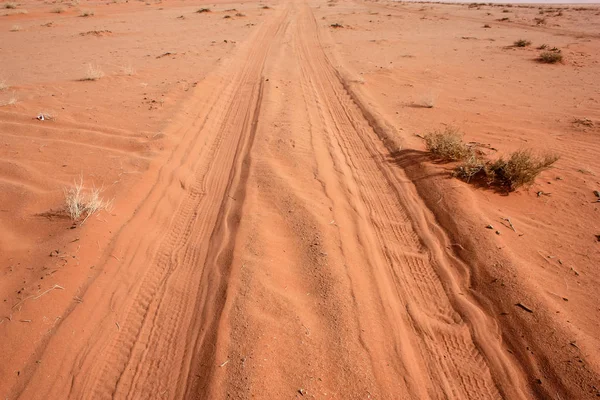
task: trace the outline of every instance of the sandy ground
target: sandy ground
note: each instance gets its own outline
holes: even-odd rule
[[[595,191],[600,189],[600,7],[397,3],[393,2],[297,0],[276,3],[124,2],[49,3],[22,1],[0,11],[0,395],[2,399],[204,398],[426,399],[431,398],[583,399],[600,397],[600,217]],[[424,148],[420,135],[454,125],[491,158],[524,148],[558,153],[560,160],[529,187],[507,194],[451,178],[452,165],[434,162]],[[81,178],[87,188],[98,187],[113,206],[75,224],[65,212],[64,190]],[[542,44],[561,49],[565,62],[551,65],[536,62]],[[89,65],[102,71],[98,80],[87,80]],[[520,38],[533,42],[522,49],[511,45]]]

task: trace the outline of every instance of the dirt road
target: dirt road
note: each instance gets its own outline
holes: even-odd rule
[[[194,95],[172,121],[164,135],[181,138],[161,164],[147,171],[148,193],[103,256],[102,272],[87,284],[81,301],[69,309],[39,351],[45,362],[29,365],[23,372],[25,378],[12,387],[9,398],[35,399],[182,398],[337,398],[342,399],[532,398],[531,378],[505,345],[498,322],[470,290],[470,269],[455,254],[454,245],[441,228],[401,166],[394,162],[381,124],[358,99],[327,54],[313,10],[302,0],[280,3],[232,56],[194,89]]]

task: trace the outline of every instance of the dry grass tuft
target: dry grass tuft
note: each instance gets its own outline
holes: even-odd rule
[[[98,188],[94,187],[89,190],[84,189],[83,180],[80,176],[79,181],[74,181],[74,186],[64,189],[65,201],[65,210],[73,221],[78,221],[82,219],[81,224],[82,224],[92,215],[103,210],[110,210],[112,206],[112,201],[106,201],[100,196],[102,192],[102,188]]]
[[[462,134],[455,128],[447,126],[443,132],[437,131],[426,134],[424,138],[427,150],[436,157],[445,161],[458,161],[466,159],[473,156],[473,150],[462,141]]]
[[[125,75],[131,76],[135,75],[136,71],[132,65],[130,64],[127,65],[122,67],[121,68],[121,69]]]
[[[0,80],[0,91],[1,91],[5,90],[9,88],[9,86],[6,82],[5,80],[1,79]]]
[[[212,11],[208,8],[202,8],[198,10],[197,9],[196,13],[208,13]]]
[[[21,26],[17,25],[13,25],[10,30],[12,32],[16,32],[21,30]]]
[[[3,3],[1,7],[5,9],[15,9],[17,8],[17,4],[12,2],[6,2],[8,3]]]
[[[99,79],[103,77],[104,76],[104,72],[96,65],[90,63],[89,65],[88,63],[87,69],[85,75],[81,80],[84,81],[94,81]]]
[[[513,191],[521,186],[532,184],[537,176],[543,171],[551,167],[559,158],[557,155],[548,153],[540,155],[533,154],[531,150],[518,150],[511,154],[509,158],[505,161],[502,157],[487,166],[486,173],[489,182],[495,185],[505,188],[509,191]]]
[[[523,39],[520,39],[514,42],[514,47],[526,47],[530,45],[531,45],[531,41]]]
[[[560,51],[554,51],[550,50],[552,51],[545,51],[540,54],[537,60],[542,63],[552,64],[556,63],[561,62],[563,61],[563,57]]]
[[[551,167],[559,158],[556,154],[546,153],[538,155],[529,150],[519,150],[509,155],[507,159],[501,157],[494,161],[489,161],[481,154],[463,142],[460,132],[456,128],[448,127],[442,132],[436,131],[423,136],[428,151],[437,158],[446,161],[461,161],[454,170],[453,175],[468,182],[475,181],[511,192],[522,186],[531,184],[541,172]]]
[[[536,155],[530,150],[518,150],[511,154],[508,159],[500,158],[492,162],[485,160],[473,155],[457,166],[454,172],[454,176],[466,181],[477,180],[485,183],[490,186],[494,186],[510,192],[515,190],[522,186],[530,185],[541,172],[551,167],[559,158],[554,154],[547,153],[540,155]]]
[[[64,12],[66,10],[62,7],[57,7],[50,10],[51,13],[55,13],[59,14]]]
[[[82,12],[82,14],[80,14],[80,17],[87,17],[94,16],[95,14],[95,12],[93,10],[90,10]]]

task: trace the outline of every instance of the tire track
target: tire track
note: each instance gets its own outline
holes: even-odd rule
[[[418,344],[433,391],[429,394],[435,397],[441,392],[448,397],[494,398],[500,395],[512,398],[526,398],[523,386],[514,384],[520,381],[514,367],[502,348],[500,335],[492,319],[486,316],[473,300],[464,296],[452,270],[466,270],[446,249],[449,244],[439,231],[416,192],[400,170],[397,177],[384,159],[385,148],[375,142],[378,138],[373,128],[342,82],[321,49],[316,22],[307,9],[304,16],[305,27],[302,37],[307,79],[312,81],[313,90],[322,103],[320,110],[323,121],[329,121],[339,154],[354,172],[363,202],[373,223],[373,232],[388,263],[386,272],[392,279],[400,295],[398,299],[404,304],[411,318],[413,341]],[[388,245],[394,237],[401,246]]]
[[[269,47],[269,40],[280,28],[286,12],[282,9],[258,31],[237,57],[196,90],[202,94],[190,103],[171,127],[167,136],[180,138],[180,143],[160,170],[156,182],[132,219],[118,237],[110,255],[104,268],[108,276],[91,288],[93,292],[84,297],[86,308],[93,318],[82,318],[89,333],[84,343],[72,348],[65,356],[64,365],[72,364],[70,379],[50,382],[17,390],[26,398],[65,397],[66,392],[70,398],[124,398],[183,397],[188,387],[180,384],[188,379],[187,375],[206,347],[210,347],[215,335],[197,336],[212,324],[212,315],[219,315],[223,302],[225,284],[216,282],[225,278],[228,264],[221,256],[221,244],[230,242],[235,236],[235,225],[231,220],[237,218],[244,197],[231,201],[232,192],[242,193],[244,182],[242,170],[251,146],[261,100],[262,69]],[[49,346],[58,345],[62,335],[70,335],[66,328],[58,331]]]
[[[278,87],[267,89],[264,116],[259,127],[249,183],[255,189],[247,201],[233,258],[236,278],[229,290],[232,296],[216,351],[229,363],[222,377],[211,381],[211,398],[278,398],[292,395],[292,387],[307,388],[307,393],[317,396],[330,393],[343,398],[529,398],[520,368],[502,346],[502,339],[494,319],[486,315],[468,290],[468,269],[452,254],[448,240],[402,170],[388,163],[377,123],[356,100],[326,56],[320,42],[317,22],[305,1],[291,3],[289,31],[275,47],[280,54],[272,61],[268,74],[275,77]]]

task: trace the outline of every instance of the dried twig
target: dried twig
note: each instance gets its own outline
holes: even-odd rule
[[[511,218],[503,218],[503,220],[507,221],[509,224],[511,229],[516,233],[516,230],[513,225],[510,219]]]
[[[26,300],[31,299],[37,299],[41,297],[51,291],[55,289],[59,289],[64,290],[64,288],[59,285],[55,284],[55,285],[38,295],[32,295],[25,298],[20,301],[13,306],[12,309],[13,309],[25,302]]]

